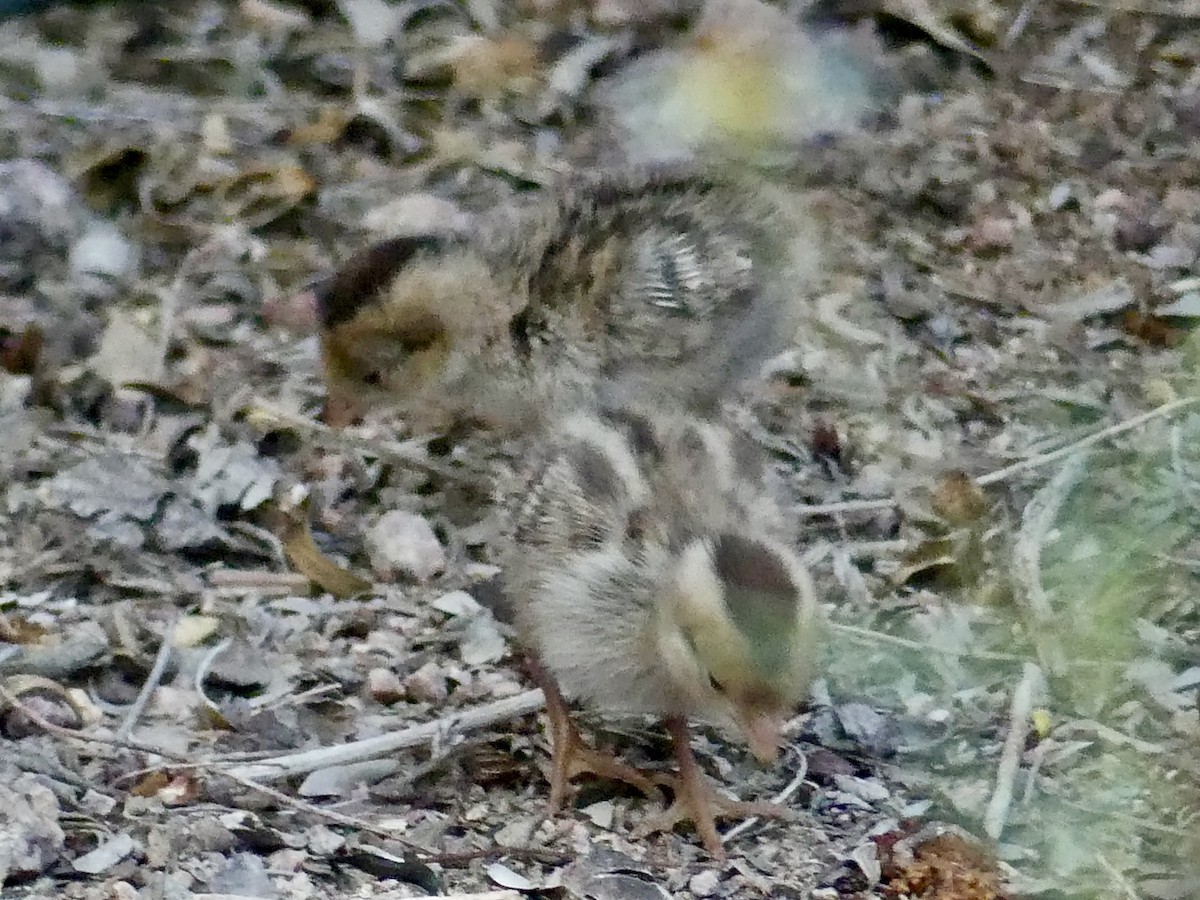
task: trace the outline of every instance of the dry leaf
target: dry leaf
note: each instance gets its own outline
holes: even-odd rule
[[[294,568],[324,590],[339,599],[349,598],[372,590],[372,583],[355,575],[337,564],[321,552],[313,540],[307,522],[294,513],[283,514],[283,527],[276,532],[283,544],[284,551]]]
[[[32,375],[37,368],[45,341],[42,330],[36,325],[29,325],[22,332],[5,336],[0,342],[0,367],[13,374],[24,375]]]
[[[119,308],[112,308],[109,312],[107,324],[96,353],[89,361],[89,366],[98,375],[116,386],[134,382],[151,383],[157,381],[160,375],[160,363],[156,349],[159,341],[139,320],[132,312]]]
[[[949,536],[924,541],[903,557],[901,567],[891,575],[892,585],[901,586],[920,575],[923,580],[947,576],[955,570],[957,563],[955,542]]]
[[[285,163],[280,165],[255,167],[244,171],[221,184],[217,192],[223,213],[230,221],[238,221],[250,228],[260,227],[281,218],[307,199],[315,195],[317,185],[314,179],[299,165]]]
[[[220,620],[213,616],[190,615],[182,618],[177,624],[172,635],[172,645],[183,648],[194,647],[202,643],[216,633],[220,624]]]
[[[287,5],[266,0],[239,0],[238,11],[249,25],[275,31],[286,32],[308,28],[311,24],[310,17],[302,11]]]
[[[981,488],[971,477],[961,471],[943,475],[933,489],[931,499],[934,512],[955,527],[961,527],[977,520],[985,514],[988,508],[986,498]]]
[[[353,110],[347,107],[324,106],[319,110],[316,120],[299,126],[289,131],[286,137],[286,143],[295,146],[328,145],[332,144],[340,139],[353,115]]]
[[[0,641],[11,644],[30,645],[40,643],[48,633],[47,629],[43,626],[32,622],[21,616],[10,617],[0,614]]]
[[[910,858],[899,858],[899,853],[886,859],[884,870],[889,895],[919,897],[929,900],[1002,900],[1001,883],[996,863],[981,849],[957,834],[948,833],[929,838],[915,847]]]
[[[949,22],[956,10],[937,10],[926,0],[884,0],[882,7],[887,13],[918,28],[942,46],[971,56],[990,68],[994,68],[993,63],[982,51],[964,38]]]
[[[1179,346],[1187,339],[1188,331],[1179,327],[1170,320],[1161,316],[1145,314],[1135,310],[1127,310],[1121,318],[1121,327],[1128,334],[1156,348],[1171,348]]]

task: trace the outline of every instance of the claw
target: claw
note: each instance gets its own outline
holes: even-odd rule
[[[661,776],[656,780],[673,788],[675,799],[665,811],[652,817],[635,830],[635,837],[643,837],[658,832],[671,830],[680,822],[692,822],[706,850],[717,860],[724,860],[726,856],[715,822],[717,818],[745,818],[756,817],[782,819],[792,818],[792,812],[784,806],[767,801],[740,801],[729,798],[717,792],[700,770],[691,751],[689,730],[684,719],[672,718],[666,722],[672,737],[679,766],[679,774],[675,776]]]
[[[615,755],[597,750],[587,746],[571,718],[569,709],[553,677],[534,660],[529,660],[529,668],[534,679],[544,690],[552,743],[552,754],[550,780],[550,811],[552,815],[563,809],[571,780],[580,775],[589,774],[605,779],[630,784],[652,800],[662,801],[662,793],[653,780],[640,770],[617,759]]]

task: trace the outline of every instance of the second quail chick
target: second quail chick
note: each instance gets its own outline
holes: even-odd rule
[[[598,376],[634,381],[644,378],[691,407],[723,395],[730,384],[751,373],[792,335],[796,307],[816,266],[811,224],[794,199],[754,181],[671,168],[569,180],[515,210],[504,208],[481,218],[471,230],[393,239],[364,250],[312,291],[320,326],[328,396],[327,419],[347,422],[380,401],[398,403],[411,414],[469,418],[482,412],[532,408],[576,385],[587,386]]]
[[[572,774],[588,770],[628,782],[650,794],[648,776],[584,746],[569,716],[566,697],[609,716],[649,715],[663,719],[671,735],[679,767],[674,805],[650,830],[690,819],[711,855],[724,856],[714,815],[779,815],[783,810],[770,804],[733,802],[716,793],[705,781],[690,750],[688,719],[697,718],[736,727],[761,762],[776,758],[783,723],[807,689],[815,666],[818,624],[815,594],[807,570],[782,540],[780,523],[758,454],[731,431],[689,416],[667,415],[626,407],[574,415],[549,436],[541,453],[507,484],[501,497],[509,537],[500,559],[510,616],[531,659],[533,675],[545,690],[553,740],[551,806],[561,806]]]

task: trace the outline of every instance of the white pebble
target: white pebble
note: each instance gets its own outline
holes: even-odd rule
[[[76,274],[97,274],[116,278],[132,274],[137,264],[135,249],[115,225],[107,222],[95,222],[90,225],[84,234],[70,250],[70,269]]]
[[[383,515],[365,534],[365,544],[372,568],[376,575],[383,579],[392,578],[400,573],[424,581],[444,570],[446,562],[445,551],[428,522],[420,516],[404,510],[393,510]]]
[[[689,889],[696,897],[706,897],[712,895],[718,887],[720,882],[720,877],[718,872],[708,869],[694,875],[689,882]]]

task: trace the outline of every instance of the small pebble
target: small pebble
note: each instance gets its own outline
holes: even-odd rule
[[[406,575],[424,581],[443,571],[446,564],[446,554],[429,523],[419,515],[401,510],[393,510],[383,515],[366,533],[365,542],[373,573],[382,580],[389,580],[399,575]]]
[[[369,696],[377,702],[387,705],[393,704],[402,699],[406,693],[405,687],[395,673],[389,669],[381,667],[376,667],[369,672],[367,678],[367,691]]]
[[[443,595],[432,601],[433,608],[448,615],[455,616],[472,616],[480,612],[482,608],[477,600],[467,592],[458,590]]]
[[[136,250],[116,226],[107,222],[94,222],[71,249],[69,259],[72,272],[76,274],[96,274],[117,278],[132,274],[136,268]]]
[[[494,834],[494,842],[501,847],[527,847],[533,834],[533,830],[537,820],[518,818],[510,822]]]
[[[403,694],[409,700],[415,702],[425,702],[435,704],[440,704],[448,698],[448,688],[446,679],[441,669],[437,664],[431,662],[424,665],[403,680]]]
[[[1015,220],[1008,218],[989,217],[978,223],[972,231],[971,238],[974,249],[982,251],[1007,249],[1012,246],[1015,234],[1016,224]]]
[[[589,805],[580,811],[586,816],[597,826],[606,830],[611,828],[614,818],[614,804],[610,799]]]
[[[706,897],[714,894],[720,883],[720,876],[715,870],[707,869],[693,876],[689,882],[689,889],[696,897]]]

